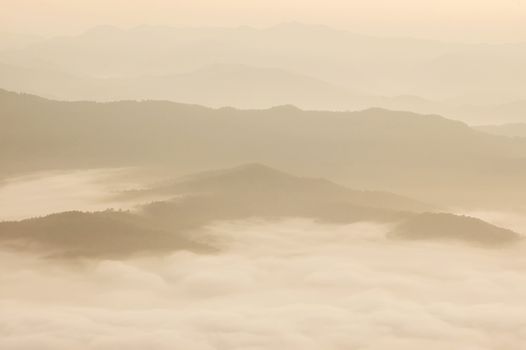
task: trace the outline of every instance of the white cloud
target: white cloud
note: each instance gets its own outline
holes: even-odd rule
[[[199,255],[185,251],[155,258],[144,257],[126,261],[100,261],[77,264],[38,260],[32,257],[5,251],[0,256],[0,349],[102,350],[119,349],[174,349],[197,350],[222,349],[350,349],[373,350],[421,349],[486,350],[517,349],[526,344],[526,299],[526,256],[522,246],[500,250],[487,250],[460,245],[387,241],[381,237],[389,228],[381,225],[365,224],[329,226],[302,220],[290,220],[285,222],[269,223],[255,221],[217,224],[205,232],[221,243],[222,252],[214,255]]]

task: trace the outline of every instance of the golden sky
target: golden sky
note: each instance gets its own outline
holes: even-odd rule
[[[113,25],[121,27],[129,27],[143,24],[181,26],[226,26],[249,25],[259,27],[270,26],[281,22],[296,21],[315,24],[324,24],[338,28],[375,35],[397,35],[452,40],[492,42],[526,41],[526,0],[359,0],[220,0],[12,0],[1,0],[0,31],[25,33],[39,33],[43,35],[75,34],[97,25]]]

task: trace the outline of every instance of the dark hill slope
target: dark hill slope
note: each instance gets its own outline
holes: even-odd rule
[[[251,163],[232,168],[214,171],[204,172],[193,175],[146,190],[126,193],[127,196],[136,196],[154,194],[181,196],[194,195],[214,195],[243,196],[249,195],[264,197],[272,196],[276,198],[280,197],[293,198],[297,201],[322,203],[333,202],[346,202],[362,207],[379,208],[400,211],[414,211],[419,212],[431,210],[433,206],[402,196],[387,192],[375,191],[365,191],[353,190],[322,178],[298,177],[261,164]]]
[[[520,235],[512,231],[495,226],[478,219],[466,216],[460,216],[443,213],[425,213],[413,216],[406,221],[400,224],[391,234],[392,237],[412,240],[447,240],[460,241],[474,244],[484,246],[494,247],[517,242],[521,239]]]
[[[0,243],[26,250],[31,248],[62,257],[115,258],[124,257],[140,253],[160,253],[178,250],[188,250],[204,253],[213,251],[213,242],[204,243],[199,233],[199,229],[218,221],[260,218],[271,220],[302,217],[329,223],[349,223],[364,221],[399,224],[394,237],[410,239],[426,239],[449,238],[484,244],[488,246],[517,241],[518,237],[515,233],[495,227],[478,220],[446,214],[422,214],[394,209],[409,204],[426,209],[425,205],[392,194],[352,191],[324,180],[306,179],[292,176],[261,165],[250,165],[232,169],[195,175],[179,182],[175,188],[163,187],[178,197],[173,200],[157,202],[145,205],[136,212],[109,211],[90,213],[68,212],[15,222],[0,222]],[[388,200],[393,207],[389,210],[382,199]],[[370,206],[376,202],[380,207]]]
[[[288,106],[259,110],[216,109],[158,101],[100,103],[84,102],[57,102],[36,97],[0,91],[0,156],[3,174],[52,168],[93,167],[133,165],[165,165],[188,171],[215,168],[250,162],[260,162],[296,173],[328,178],[358,188],[375,188],[410,194],[419,198],[437,196],[443,200],[454,196],[481,201],[481,192],[494,202],[496,194],[513,194],[525,186],[523,179],[526,175],[526,140],[505,138],[476,131],[464,124],[438,116],[374,109],[357,112],[324,112],[304,111]],[[490,189],[498,187],[499,191],[491,193]]]

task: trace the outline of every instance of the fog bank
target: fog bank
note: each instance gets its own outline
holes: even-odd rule
[[[139,188],[145,183],[144,174],[140,177],[140,170],[128,168],[103,168],[94,169],[36,172],[0,181],[0,221],[15,220],[47,215],[58,212],[75,210],[92,211],[104,210],[108,208],[123,209],[132,209],[137,203],[133,201],[116,200],[115,195],[121,191]]]
[[[274,223],[254,220],[241,222],[217,223],[201,233],[221,249],[221,253],[208,255],[180,252],[160,257],[147,257],[121,261],[110,260],[75,262],[45,261],[3,250],[0,259],[0,349],[174,349],[379,349],[503,349],[526,343],[526,321],[522,311],[526,305],[526,260],[523,246],[492,250],[479,249],[464,245],[389,241],[383,237],[391,227],[377,224],[323,225],[306,220],[288,220]]]

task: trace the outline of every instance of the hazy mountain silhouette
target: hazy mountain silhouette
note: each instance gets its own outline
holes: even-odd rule
[[[231,106],[241,108],[267,108],[275,105],[292,104],[317,108],[331,105],[335,108],[345,108],[354,97],[364,93],[354,91],[328,83],[322,80],[280,69],[272,68],[259,68],[251,66],[235,64],[214,64],[185,74],[143,77],[132,79],[122,79],[116,82],[123,88],[116,87],[115,91],[125,91],[128,99],[139,99],[147,97],[155,99],[161,99],[200,104],[213,107]]]
[[[238,167],[217,171],[205,172],[189,176],[172,183],[150,189],[124,194],[133,197],[144,195],[148,196],[153,193],[174,196],[174,200],[157,202],[143,207],[141,213],[154,222],[161,223],[173,229],[198,227],[219,220],[235,220],[255,217],[273,219],[292,217],[313,218],[322,221],[334,223],[347,223],[359,221],[393,222],[408,216],[410,212],[420,212],[432,209],[433,206],[401,196],[384,192],[350,190],[323,179],[302,178],[285,173],[260,164],[247,164]]]
[[[54,256],[67,257],[120,257],[142,252],[158,252],[178,250],[190,250],[200,252],[210,251],[211,248],[203,244],[195,242],[178,233],[165,231],[140,217],[129,212],[105,211],[92,213],[82,212],[67,212],[49,215],[44,217],[12,222],[0,222],[0,242],[24,249],[43,249],[46,253]]]
[[[196,106],[154,101],[139,102],[127,101],[110,103],[74,102],[56,102],[28,95],[21,95],[2,91],[0,95],[3,112],[1,116],[0,147],[4,175],[25,171],[59,168],[141,165],[177,165],[179,170],[188,172],[257,161],[293,172],[328,178],[355,188],[385,189],[417,198],[425,197],[432,202],[465,199],[485,203],[499,202],[498,194],[509,201],[518,195],[517,189],[524,187],[526,140],[494,136],[473,129],[464,124],[438,116],[375,109],[345,113],[304,111],[289,107],[279,107],[263,110],[212,109]],[[497,186],[500,190],[493,193],[489,188]]]
[[[523,123],[509,123],[511,124],[493,125],[487,125],[477,126],[476,128],[481,131],[496,135],[511,137],[526,137],[526,123],[522,124]]]
[[[213,64],[188,73],[115,78],[94,78],[77,76],[50,69],[38,69],[0,63],[0,75],[1,87],[11,91],[30,93],[59,100],[93,100],[98,102],[121,100],[169,100],[215,107],[231,106],[241,108],[267,108],[277,105],[292,104],[305,109],[324,110],[355,110],[377,107],[398,110],[405,110],[422,113],[439,113],[477,124],[492,122],[497,123],[519,121],[523,121],[526,108],[523,101],[516,101],[504,104],[494,104],[474,105],[460,99],[444,101],[436,101],[411,95],[389,96],[374,95],[369,93],[336,85],[311,77],[276,68],[261,68],[238,64]]]
[[[509,97],[516,95],[511,92],[508,97],[507,102],[503,103],[492,102],[491,96],[486,96],[487,102],[482,104],[476,100],[468,103],[460,99],[444,104],[444,108],[438,107],[437,110],[442,110],[447,111],[448,115],[454,115],[469,121],[474,125],[489,124],[518,123],[522,123],[526,121],[526,101],[518,97]]]
[[[484,246],[495,247],[500,245],[514,243],[520,240],[521,236],[515,232],[492,225],[478,219],[466,216],[460,216],[444,213],[424,213],[412,217],[402,223],[391,233],[391,237],[415,240],[456,240]]]
[[[404,210],[424,211],[430,207],[404,197],[379,192],[353,191],[322,179],[312,179],[296,177],[259,164],[249,164],[234,168],[197,174],[180,180],[171,185],[154,189],[175,196],[174,200],[160,201],[145,205],[135,212],[111,211],[89,213],[77,212],[68,212],[14,222],[0,222],[0,242],[24,249],[42,249],[49,254],[62,257],[92,257],[96,258],[121,257],[141,253],[156,253],[183,249],[199,252],[209,252],[214,249],[200,242],[194,231],[217,221],[247,219],[251,218],[278,219],[304,217],[331,223],[350,223],[360,221],[391,223],[404,222],[397,228],[396,236],[403,238],[438,238],[442,237],[494,244],[518,239],[515,234],[474,219],[446,214],[427,214],[413,213]]]
[[[363,221],[393,222],[408,216],[402,209],[417,210],[427,210],[429,206],[407,198],[387,193],[352,191],[325,180],[299,178],[255,163],[230,169],[197,174],[181,180],[170,186],[159,187],[153,190],[175,196],[174,200],[156,202],[142,206],[138,212],[108,211],[91,213],[68,212],[15,222],[0,222],[0,242],[10,244],[16,247],[32,247],[36,249],[45,249],[55,256],[86,257],[119,257],[139,253],[170,251],[183,249],[201,252],[210,251],[210,248],[192,239],[191,231],[216,221],[246,219],[254,217],[272,219],[295,217],[312,218],[333,223]],[[152,191],[140,191],[136,196]]]
[[[73,98],[78,99],[82,96],[89,96],[96,89],[97,84],[92,84],[90,79],[84,79],[57,71],[41,69],[34,69],[0,63],[0,80],[3,87],[9,90],[37,94],[49,98],[54,98],[60,100],[67,100]]]
[[[291,104],[310,109],[343,110],[353,110],[376,106],[405,110],[424,111],[428,112],[442,110],[443,106],[439,103],[412,96],[385,97],[376,96],[334,85],[318,79],[293,73],[282,69],[260,68],[236,64],[215,64],[188,73],[159,75],[148,75],[130,78],[97,78],[81,77],[49,69],[33,69],[0,63],[0,75],[1,87],[11,91],[30,93],[59,100],[89,100],[100,101],[159,99],[198,104],[211,107],[268,108],[276,105]]]
[[[316,203],[320,207],[328,202],[343,202],[364,207],[387,209],[399,211],[411,211],[420,212],[433,209],[433,206],[402,196],[386,192],[374,191],[362,191],[352,190],[321,178],[297,177],[261,164],[253,163],[222,170],[205,172],[188,176],[174,182],[145,190],[125,193],[126,196],[148,196],[152,194],[158,194],[179,196],[198,195],[211,195],[246,196],[246,195],[277,198],[281,197],[292,198],[296,201]]]
[[[323,78],[337,78],[344,73],[345,82],[362,85],[366,80],[377,79],[379,75],[367,78],[371,72],[385,72],[388,68],[390,73],[400,70],[408,71],[401,59],[419,60],[430,58],[450,52],[451,48],[461,48],[465,46],[424,40],[376,38],[333,29],[325,26],[316,26],[297,23],[289,23],[264,29],[257,29],[249,27],[225,28],[179,28],[155,26],[142,26],[126,30],[108,26],[97,27],[77,36],[51,38],[21,50],[2,53],[0,59],[7,63],[23,64],[29,67],[61,68],[65,72],[86,76],[99,77],[134,76],[148,74],[178,73],[195,70],[207,65],[221,63],[236,63],[266,67],[277,67]]]
[[[327,27],[291,23],[263,29],[246,27],[230,28],[179,28],[143,26],[125,30],[107,26],[95,28],[81,35],[47,39],[17,50],[4,50],[0,55],[1,62],[44,71],[61,71],[68,75],[95,78],[134,78],[142,76],[170,77],[176,74],[193,72],[215,64],[239,64],[255,67],[270,67],[320,79],[334,86],[341,86],[347,89],[368,91],[371,96],[423,96],[432,101],[450,98],[462,98],[468,91],[471,97],[454,104],[452,111],[461,116],[476,118],[474,111],[462,112],[462,105],[485,105],[491,95],[494,105],[523,98],[525,79],[521,79],[522,65],[526,58],[526,44],[490,45],[471,45],[405,38],[382,38],[360,35]],[[431,102],[423,109],[416,109],[410,103],[402,108],[423,112],[444,113],[452,108],[447,104]],[[386,104],[366,105],[397,108]],[[321,98],[320,107],[328,109]],[[428,109],[438,104],[441,109]],[[151,98],[144,95],[136,98]],[[168,87],[164,93],[169,95]],[[195,101],[202,104],[206,101]]]
[[[63,100],[86,100],[107,101],[127,99],[138,100],[145,99],[168,100],[189,103],[194,103],[214,107],[232,106],[244,108],[266,108],[282,104],[293,104],[316,109],[331,107],[336,109],[359,108],[368,104],[363,101],[371,99],[364,93],[353,91],[310,77],[292,73],[281,69],[259,68],[242,65],[226,64],[219,64],[205,67],[189,73],[180,74],[144,76],[131,78],[115,78],[101,79],[81,77],[50,70],[21,68],[13,65],[0,64],[0,76],[2,87],[9,90],[37,94],[45,97]]]

